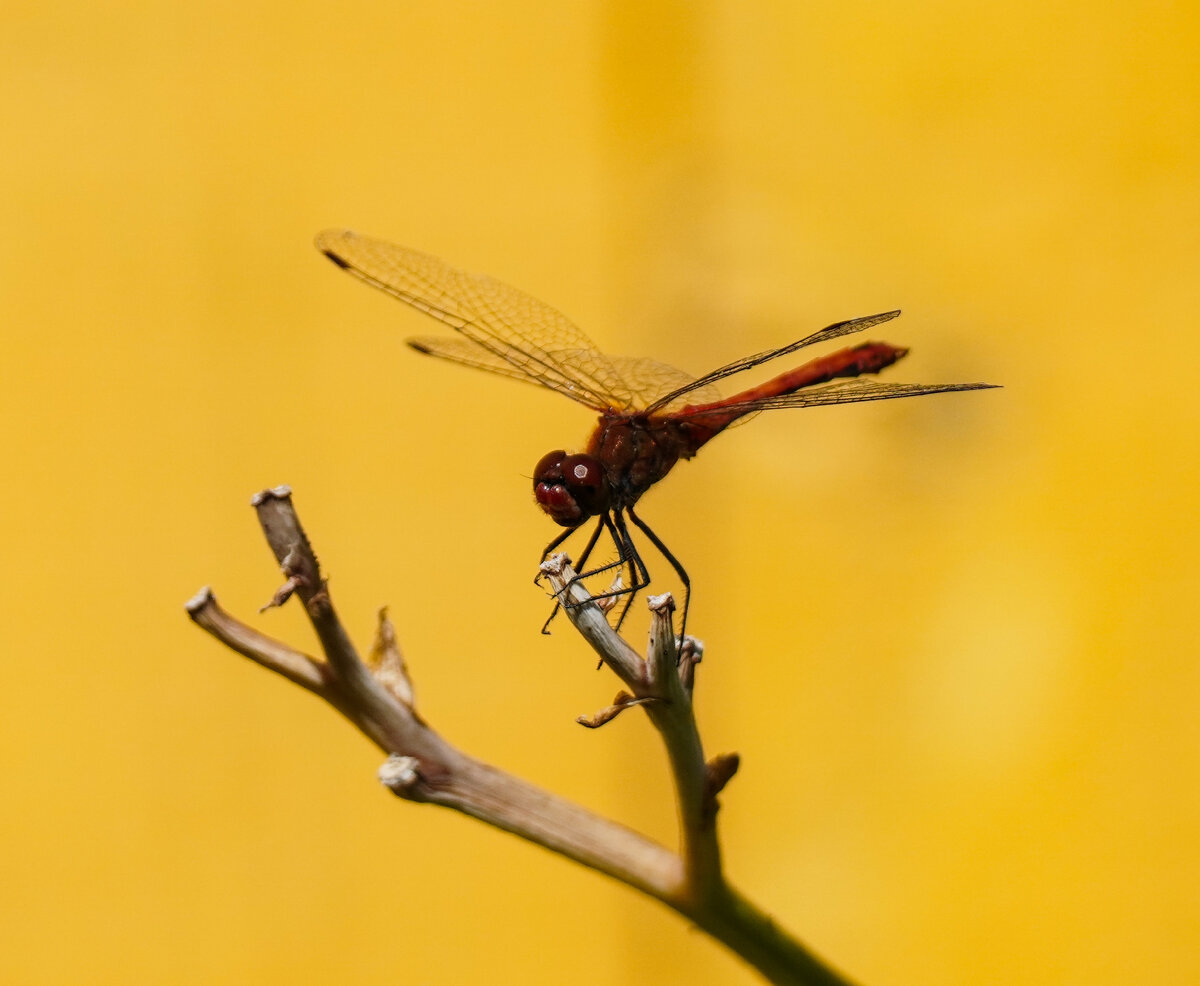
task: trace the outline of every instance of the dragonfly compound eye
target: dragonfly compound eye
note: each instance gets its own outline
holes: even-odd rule
[[[533,477],[535,498],[540,507],[557,523],[563,526],[574,527],[589,517],[603,511],[607,505],[607,489],[603,468],[597,460],[587,455],[568,455],[561,449],[544,455],[535,468]]]
[[[567,453],[563,450],[555,450],[544,455],[535,466],[533,477],[533,485],[536,502],[556,523],[566,527],[576,527],[586,516],[576,503],[574,499],[563,483],[562,463]]]
[[[571,494],[578,505],[587,516],[601,513],[608,506],[608,489],[604,469],[598,460],[588,455],[570,455],[561,460],[562,483]]]
[[[535,490],[544,483],[556,483],[562,480],[563,475],[561,466],[563,461],[567,456],[565,451],[560,449],[545,454],[537,463],[533,472],[533,479]]]

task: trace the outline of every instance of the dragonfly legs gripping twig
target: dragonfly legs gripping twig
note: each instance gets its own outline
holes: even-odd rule
[[[570,584],[586,580],[615,568],[629,569],[630,585],[592,594],[591,601],[627,596],[616,623],[616,629],[620,629],[636,597],[651,581],[650,573],[628,529],[625,514],[671,565],[683,584],[684,600],[681,617],[680,640],[684,634],[690,599],[690,579],[682,565],[653,531],[629,506],[602,515],[584,547],[578,562],[579,573],[572,579]],[[619,556],[614,561],[587,571],[586,564],[604,529],[608,531]],[[579,528],[575,527],[566,531],[549,544],[543,553],[543,559]],[[545,634],[562,604],[557,601],[542,630]]]
[[[596,525],[579,559],[579,566],[582,570],[590,554],[597,542],[605,526],[603,517]],[[541,561],[545,561],[549,554],[579,529],[579,525],[568,529],[562,533],[546,546],[542,553]],[[561,603],[556,599],[551,613],[541,630],[541,634],[548,634],[550,625],[561,608]],[[543,576],[539,574],[535,582],[539,582]],[[576,580],[581,577],[577,575]]]
[[[569,581],[568,587],[613,569],[624,570],[627,565],[630,573],[630,585],[590,594],[590,601],[610,599],[625,595],[629,597],[622,609],[616,625],[619,630],[636,595],[650,583],[648,571],[633,543],[622,517],[617,510],[602,514],[579,559],[578,567],[582,570]],[[587,560],[595,546],[602,530],[607,530],[619,555],[615,561],[585,571]],[[543,552],[543,559],[577,529],[572,528],[554,540]],[[549,633],[548,628],[562,605],[572,606],[577,604],[557,602],[542,629],[542,633]]]

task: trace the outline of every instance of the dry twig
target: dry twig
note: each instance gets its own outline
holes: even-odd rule
[[[197,624],[231,648],[328,701],[390,756],[378,773],[383,784],[402,798],[454,808],[605,873],[669,905],[753,965],[772,983],[841,986],[847,983],[730,887],[723,874],[716,826],[717,796],[738,768],[737,754],[722,754],[706,762],[690,698],[701,649],[689,638],[678,645],[672,626],[673,602],[668,594],[650,599],[653,618],[648,656],[644,660],[615,632],[561,554],[548,559],[542,567],[572,623],[626,686],[611,706],[580,722],[598,727],[629,707],[641,706],[663,739],[674,780],[680,825],[680,850],[677,854],[634,831],[469,756],[452,746],[416,713],[411,682],[386,613],[382,611],[370,661],[363,662],[339,620],[315,556],[293,508],[290,490],[285,487],[260,492],[252,501],[265,536],[287,580],[268,605],[282,605],[293,595],[301,601],[322,645],[323,659],[306,655],[247,626],[222,610],[207,587],[190,600],[186,610]]]

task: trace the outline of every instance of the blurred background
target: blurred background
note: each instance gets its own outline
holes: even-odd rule
[[[653,356],[697,373],[849,317],[900,307],[906,314],[873,336],[913,349],[888,380],[1000,382],[1003,390],[765,415],[717,440],[643,499],[641,513],[687,565],[695,585],[690,628],[707,643],[697,702],[707,748],[744,756],[720,814],[731,879],[821,955],[865,984],[1194,984],[1200,976],[1200,646],[1197,642],[1200,293],[1200,7],[1167,3],[549,3],[225,3],[9,4],[0,30],[4,484],[4,683],[0,691],[0,978],[9,983],[756,983],[754,973],[657,904],[536,848],[451,813],[397,802],[374,781],[381,755],[326,707],[217,645],[188,622],[182,605],[202,584],[254,625],[306,649],[316,645],[295,608],[255,615],[281,581],[247,501],[260,487],[290,483],[347,625],[368,645],[377,606],[389,604],[428,720],[468,751],[674,844],[674,818],[660,746],[636,713],[592,733],[572,721],[608,703],[617,687],[563,621],[540,637],[549,602],[531,583],[540,549],[558,529],[532,505],[528,475],[545,450],[582,445],[593,419],[560,396],[425,359],[400,343],[437,325],[343,275],[310,245],[322,227],[354,227],[492,274],[562,309],[610,353]],[[641,648],[647,621],[639,605],[628,635]]]

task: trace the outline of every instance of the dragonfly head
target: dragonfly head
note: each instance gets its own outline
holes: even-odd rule
[[[603,513],[609,506],[609,489],[603,466],[594,457],[584,454],[568,454],[563,450],[555,450],[542,457],[536,465],[533,476],[535,498],[539,506],[558,524],[565,527],[574,527],[591,517]]]

